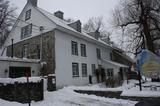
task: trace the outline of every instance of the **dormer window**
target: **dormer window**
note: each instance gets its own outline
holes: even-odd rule
[[[27,11],[26,10],[25,20],[29,20],[31,16],[31,9]]]

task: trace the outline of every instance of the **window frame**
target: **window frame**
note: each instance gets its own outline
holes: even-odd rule
[[[79,64],[75,62],[72,62],[72,77],[74,78],[75,77],[79,77]],[[74,68],[75,67],[78,69],[74,70]],[[75,73],[75,71],[76,71],[76,72]]]
[[[107,71],[107,76],[109,77],[113,77],[114,75],[114,69],[112,68],[108,68]]]
[[[21,39],[27,38],[27,37],[31,36],[32,32],[32,24],[29,24],[21,28]]]
[[[95,64],[91,64],[92,74],[94,77],[96,74],[96,65]]]
[[[87,64],[86,63],[82,63],[81,65],[82,69],[82,77],[87,77],[88,75],[87,68]]]
[[[26,11],[25,17],[25,21],[29,20],[31,17],[31,9],[30,9]]]
[[[78,57],[78,43],[74,41],[71,41],[71,49],[72,55],[77,55]]]
[[[81,56],[83,57],[87,57],[86,49],[86,45],[84,44],[80,44],[81,50]]]
[[[101,59],[101,50],[98,48],[96,48],[97,58],[97,59]]]
[[[28,54],[29,48],[28,49],[29,45],[30,44],[23,44],[23,50],[22,54],[23,54],[22,58],[28,58]]]

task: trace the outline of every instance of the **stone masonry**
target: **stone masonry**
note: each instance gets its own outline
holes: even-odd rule
[[[46,62],[47,63],[44,72],[45,75],[50,74],[54,74],[55,72],[55,37],[54,30],[52,31],[50,31],[42,34],[42,62]],[[27,58],[32,59],[40,59],[40,55],[41,43],[40,44],[41,40],[41,36],[37,36],[30,38],[14,44],[13,47],[14,48],[13,52],[13,56],[19,58],[23,58],[24,52],[24,45],[27,45]],[[7,49],[7,56],[11,56],[11,46],[8,46]]]

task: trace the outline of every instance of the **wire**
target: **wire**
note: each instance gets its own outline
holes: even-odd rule
[[[37,29],[38,31],[41,26],[36,25],[32,23],[27,22],[14,16],[12,15],[8,15],[16,19],[29,25],[30,24],[32,24],[32,26],[39,28]],[[46,28],[45,28],[44,30],[50,30]]]

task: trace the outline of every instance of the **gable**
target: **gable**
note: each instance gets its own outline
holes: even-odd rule
[[[34,36],[40,35],[42,33],[39,31],[39,27],[42,26],[43,26],[45,30],[42,32],[47,32],[55,28],[56,26],[56,24],[55,24],[46,17],[34,7],[32,5],[28,4],[26,4],[26,5],[19,16],[19,17],[16,22],[11,31],[8,37],[5,42],[4,46],[12,45],[11,44],[11,39],[14,39],[14,43],[16,43],[23,40],[30,38]],[[26,26],[30,24],[32,24],[32,31],[31,36],[23,39],[21,39],[21,29]],[[25,21],[26,12],[29,10],[31,10],[31,17],[27,20]]]

